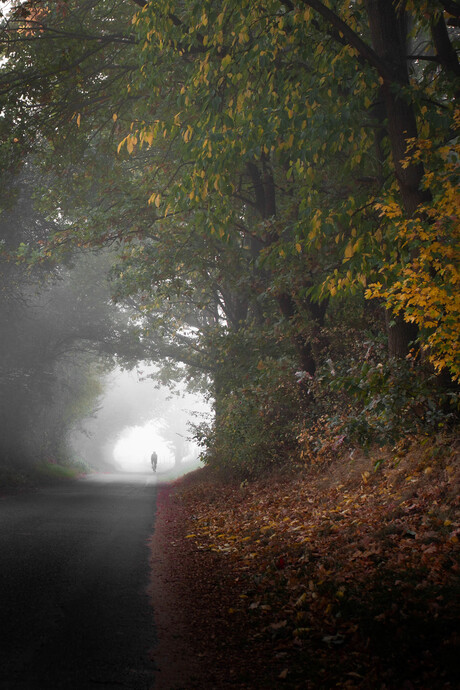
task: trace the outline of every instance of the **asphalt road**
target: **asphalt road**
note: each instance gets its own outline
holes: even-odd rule
[[[148,656],[155,640],[152,611],[146,590],[149,582],[148,548],[146,542],[153,530],[156,495],[154,475],[100,475],[64,486],[41,489],[34,492],[0,498],[0,689],[5,690],[77,690],[115,689],[147,690],[153,686],[154,661]]]

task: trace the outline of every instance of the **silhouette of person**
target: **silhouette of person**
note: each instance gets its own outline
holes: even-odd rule
[[[153,452],[151,456],[151,461],[152,469],[155,473],[157,467],[158,457],[156,452]]]

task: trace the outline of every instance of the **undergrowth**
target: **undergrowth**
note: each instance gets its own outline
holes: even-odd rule
[[[42,484],[56,483],[74,480],[90,470],[86,463],[80,462],[70,465],[63,465],[53,462],[43,462],[32,465],[0,466],[0,487],[5,489],[24,488],[31,487]]]

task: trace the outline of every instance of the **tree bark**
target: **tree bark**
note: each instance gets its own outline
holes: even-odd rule
[[[408,216],[413,216],[420,204],[427,200],[427,196],[420,187],[424,172],[422,164],[411,164],[404,168],[401,163],[407,154],[408,139],[417,138],[418,133],[413,105],[404,91],[409,85],[406,42],[407,36],[407,23],[405,13],[396,11],[394,0],[366,0],[366,4],[373,47],[379,58],[387,64],[391,78],[383,78],[382,95],[385,103],[391,152],[403,204]]]
[[[451,43],[446,24],[442,15],[433,18],[431,22],[431,32],[437,56],[443,68],[456,78],[460,77],[460,66],[457,54]],[[456,91],[457,98],[460,92],[458,88]]]
[[[313,376],[316,370],[316,364],[311,343],[305,339],[303,335],[297,331],[292,337],[293,342],[297,352],[302,370]],[[293,322],[298,313],[293,298],[288,293],[278,295],[277,300],[282,314],[288,322]]]
[[[266,160],[263,158],[261,170],[255,163],[248,163],[247,169],[253,185],[256,207],[261,217],[267,220],[276,216],[276,191],[272,172]],[[296,330],[295,318],[299,315],[297,307],[291,294],[281,293],[275,296],[281,313],[292,326],[295,333],[291,336],[302,370],[313,376],[316,370],[316,365],[312,345],[300,331]],[[268,231],[265,240],[265,246],[269,246],[278,240],[278,236],[272,231]]]
[[[389,311],[385,309],[385,318],[388,336],[388,353],[390,357],[402,359],[406,357],[410,349],[410,344],[416,340],[418,331],[417,327],[413,324],[405,322],[401,315],[394,315]],[[392,326],[389,322],[393,322]]]
[[[422,182],[424,171],[422,164],[413,164],[403,167],[402,162],[407,155],[408,140],[417,138],[418,132],[413,105],[404,89],[409,86],[409,78],[407,66],[407,25],[406,16],[403,11],[397,11],[394,0],[366,0],[366,4],[373,48],[378,57],[386,63],[391,78],[384,77],[381,91],[385,106],[389,139],[394,167],[403,205],[408,217],[413,216],[421,204],[430,197],[429,192],[423,191]],[[387,312],[388,351],[390,356],[405,357],[408,353],[408,344],[416,339],[417,332],[413,325],[405,322],[402,316],[393,317]]]

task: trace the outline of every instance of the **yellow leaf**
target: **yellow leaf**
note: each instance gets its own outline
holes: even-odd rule
[[[306,603],[308,598],[306,592],[305,592],[299,596],[294,605],[296,608],[300,608]]]
[[[118,118],[118,116],[115,112],[112,117],[113,121],[116,122]]]
[[[191,138],[193,132],[193,128],[189,125],[188,125],[186,130],[183,136],[184,142],[187,143]]]
[[[348,259],[352,257],[354,252],[353,247],[353,243],[350,242],[347,246],[345,250],[345,259]]]
[[[77,127],[80,127],[81,118],[81,114],[78,114],[77,117],[76,121],[77,125]]]
[[[122,147],[126,141],[127,137],[125,137],[119,144],[117,148],[117,153],[119,153]]]
[[[144,141],[150,146],[152,145],[154,137],[154,135],[153,131],[150,132],[144,135]]]
[[[222,59],[221,66],[221,70],[224,70],[230,64],[231,60],[231,56],[228,54]]]
[[[302,250],[301,244],[300,243],[296,243],[295,247],[296,247],[297,252],[299,252],[299,254]]]

